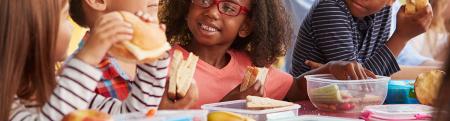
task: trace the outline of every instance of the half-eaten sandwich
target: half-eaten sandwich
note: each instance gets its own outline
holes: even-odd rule
[[[168,97],[173,100],[183,98],[186,94],[190,87],[191,86],[199,57],[194,55],[193,53],[189,53],[188,59],[184,60],[182,52],[178,50],[174,50],[173,57],[169,68],[170,68],[169,76],[170,76],[168,88]]]
[[[113,45],[111,49],[109,50],[109,54],[117,58],[126,62],[137,63],[143,63],[152,62],[157,60],[163,56],[171,47],[167,40],[166,36],[164,31],[160,29],[160,26],[158,22],[145,22],[135,15],[131,13],[127,12],[120,12],[125,22],[129,22],[132,26],[133,30],[133,36],[132,40],[123,42]]]
[[[241,84],[240,90],[241,92],[246,90],[252,86],[259,80],[262,86],[266,83],[265,82],[269,69],[265,68],[253,67],[248,66],[246,70],[243,81]]]

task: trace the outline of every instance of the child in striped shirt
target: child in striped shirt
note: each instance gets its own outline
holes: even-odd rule
[[[154,85],[160,85],[164,86],[167,74],[168,56],[165,58],[153,63],[138,65],[137,73],[141,77],[132,82],[131,87],[131,96],[122,101],[112,98],[108,98],[95,93],[94,91],[102,75],[100,71],[94,65],[98,64],[112,45],[118,42],[127,41],[131,39],[132,31],[130,24],[121,20],[121,15],[117,12],[112,12],[101,16],[96,22],[94,31],[91,35],[92,39],[86,42],[84,47],[75,55],[73,59],[67,61],[61,72],[57,77],[55,74],[55,62],[62,58],[68,45],[69,23],[67,19],[69,6],[68,8],[67,0],[42,0],[38,1],[28,0],[15,0],[11,1],[0,1],[1,12],[0,29],[0,57],[0,98],[0,120],[4,121],[9,120],[40,120],[60,120],[67,114],[75,110],[90,109],[98,110],[112,114],[142,111],[147,111],[151,108],[157,107],[164,90],[163,88],[155,88]],[[85,0],[91,4],[99,0]],[[147,18],[142,15],[141,18]]]
[[[333,61],[344,61],[351,62],[349,68],[355,66],[361,68],[366,68],[378,75],[388,76],[396,72],[400,69],[395,59],[408,41],[412,38],[426,31],[429,27],[433,13],[429,4],[426,9],[421,10],[414,14],[405,14],[403,6],[398,15],[397,29],[391,38],[389,37],[391,16],[391,10],[390,6],[395,0],[318,0],[304,21],[300,29],[294,51],[291,72],[295,77],[313,69],[307,64],[312,62],[325,63]],[[363,79],[368,72],[363,69],[357,69],[352,72],[342,74],[339,69],[328,73],[332,73],[336,75],[342,75],[343,80],[350,76],[352,79]]]
[[[92,30],[87,32],[82,40],[81,40],[79,48],[83,48],[84,44],[92,39],[91,35],[95,30],[94,25],[95,20],[99,18],[102,14],[113,11],[127,11],[131,12],[144,11],[148,13],[153,13],[152,16],[156,18],[158,10],[158,4],[159,0],[112,0],[108,2],[103,3],[95,1],[91,2],[84,0],[71,0],[70,5],[70,14],[74,21],[81,26],[86,27]],[[124,100],[130,96],[129,94],[131,90],[132,80],[139,79],[143,78],[135,71],[140,67],[135,64],[124,62],[113,57],[109,55],[105,55],[101,62],[96,65],[102,72],[101,80],[96,88],[95,92],[103,96],[108,97],[112,97],[120,100]],[[163,85],[159,84],[155,84],[152,88],[164,89]],[[154,98],[159,98],[160,94],[156,94]],[[153,77],[156,79],[160,79],[160,77]]]

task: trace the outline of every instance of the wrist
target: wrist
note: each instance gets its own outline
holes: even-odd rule
[[[409,35],[411,34],[404,34],[401,32],[397,30],[393,33],[393,34],[391,38],[391,40],[395,40],[402,43],[407,43],[408,41],[409,40],[413,38],[413,37]]]
[[[91,55],[88,54],[83,51],[81,51],[75,55],[75,59],[76,58],[90,65],[95,67],[99,62],[100,60],[97,59]]]

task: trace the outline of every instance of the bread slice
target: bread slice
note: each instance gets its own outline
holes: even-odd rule
[[[268,98],[253,96],[247,96],[246,99],[246,107],[249,109],[270,109],[274,108],[285,107],[290,106],[295,104],[293,103],[284,101],[276,100]]]
[[[189,56],[185,62],[184,60],[181,64],[177,74],[179,78],[177,81],[177,97],[184,97],[189,89],[192,83],[196,67],[199,57],[194,55],[193,53],[190,53]]]
[[[243,81],[241,85],[240,90],[241,92],[246,90],[253,85],[259,80],[260,81],[262,86],[265,84],[265,81],[269,70],[267,68],[251,67],[247,67],[247,69],[245,73]]]
[[[169,80],[168,89],[168,97],[171,99],[176,99],[176,97],[177,89],[176,91],[177,85],[177,71],[183,59],[183,55],[181,51],[177,50],[175,50],[173,54],[172,60],[171,60],[169,76],[170,76]]]
[[[416,96],[420,103],[426,105],[433,106],[435,100],[437,99],[438,95],[438,91],[439,91],[442,80],[445,74],[443,71],[438,70],[434,70],[429,72],[423,73],[418,76],[414,85],[415,85],[415,90]]]
[[[170,65],[170,69],[169,76],[170,76],[168,88],[168,97],[175,100],[176,99],[183,98],[186,94],[190,87],[191,86],[199,57],[194,55],[193,53],[190,53],[187,59],[185,60],[183,59],[183,55],[181,51],[177,50],[175,50],[173,54],[173,57]]]

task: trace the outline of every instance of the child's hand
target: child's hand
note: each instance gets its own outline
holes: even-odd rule
[[[182,98],[178,100],[171,100],[167,95],[167,87],[165,91],[160,104],[159,109],[189,109],[198,99],[199,98],[198,93],[198,89],[195,83],[195,81],[193,81],[185,97]]]
[[[430,28],[431,22],[433,18],[433,13],[432,9],[430,5],[429,4],[426,8],[416,12],[415,14],[407,14],[403,11],[405,11],[405,6],[402,6],[397,15],[397,22],[395,34],[404,38],[407,38],[404,40],[409,40],[412,38],[425,32]]]
[[[132,35],[133,31],[132,26],[130,23],[125,22],[120,13],[116,12],[112,12],[104,15],[99,18],[96,22],[94,26],[95,26],[92,30],[90,35],[91,35],[85,43],[84,47],[80,51],[76,56],[78,58],[89,64],[94,65],[98,64],[105,55],[112,45],[119,42],[131,40],[133,36]]]
[[[259,80],[257,80],[255,84],[254,84],[250,87],[244,91],[241,92],[240,90],[241,84],[240,84],[237,86],[230,92],[225,96],[222,98],[221,102],[228,101],[244,99],[246,99],[246,97],[250,95],[253,96],[257,96],[264,97],[265,95],[264,88]]]
[[[375,74],[369,70],[364,68],[361,64],[355,61],[331,61],[324,65],[316,62],[307,60],[305,63],[307,65],[312,69],[322,68],[327,70],[324,72],[327,72],[335,76],[337,79],[342,80],[347,80],[351,79],[354,80],[367,79],[368,77],[375,78],[377,78]]]

